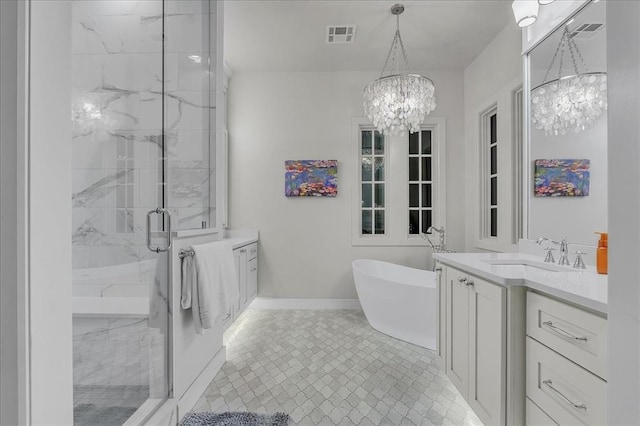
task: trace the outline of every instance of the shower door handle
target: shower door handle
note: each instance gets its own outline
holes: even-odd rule
[[[172,218],[170,213],[167,209],[161,208],[157,208],[152,210],[147,213],[147,246],[149,250],[156,253],[167,252],[171,247]],[[162,216],[167,215],[168,218],[167,223],[167,247],[153,247],[151,240],[151,216],[154,214],[160,215]]]

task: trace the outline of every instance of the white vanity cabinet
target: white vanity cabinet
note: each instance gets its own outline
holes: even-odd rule
[[[527,422],[533,423],[543,414],[557,424],[603,425],[607,422],[606,409],[607,320],[603,316],[535,292],[528,292],[527,297],[527,350],[526,372]]]
[[[258,265],[257,260],[257,243],[252,243],[233,250],[239,284],[239,299],[236,305],[236,319],[242,313],[255,297],[257,293],[257,269]]]
[[[506,291],[504,287],[496,285],[452,267],[446,267],[444,272],[446,317],[445,322],[445,339],[446,343],[445,366],[447,375],[465,398],[477,415],[485,424],[500,425],[506,424],[506,386],[507,362]]]

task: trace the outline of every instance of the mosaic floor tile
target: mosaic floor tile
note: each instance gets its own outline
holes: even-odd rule
[[[280,411],[288,413],[296,425],[439,425],[453,424],[473,426],[482,424],[437,364],[434,352],[387,336],[372,329],[361,311],[345,310],[264,310],[248,309],[226,333],[227,361],[195,406],[194,411],[252,411],[266,414]]]

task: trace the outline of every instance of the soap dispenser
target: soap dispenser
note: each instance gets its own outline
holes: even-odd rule
[[[596,267],[598,274],[608,274],[608,234],[601,232],[595,232],[600,235],[600,239],[598,243],[596,258]]]

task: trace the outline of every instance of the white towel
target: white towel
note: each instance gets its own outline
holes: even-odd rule
[[[195,254],[191,260],[189,255],[183,259],[181,306],[185,309],[191,307],[193,316],[194,326],[197,333],[203,334],[205,330],[212,327],[216,318],[227,311],[239,297],[239,287],[232,247],[231,243],[224,241],[219,241],[211,243],[192,246]]]

